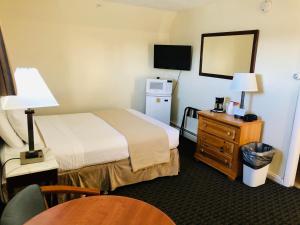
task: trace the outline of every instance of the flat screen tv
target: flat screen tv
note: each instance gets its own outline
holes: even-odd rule
[[[190,70],[191,68],[192,50],[192,46],[174,45],[154,45],[154,68],[166,69],[183,70]]]

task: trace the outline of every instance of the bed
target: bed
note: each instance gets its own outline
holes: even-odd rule
[[[154,179],[158,177],[179,175],[179,156],[177,148],[179,141],[179,131],[169,126],[132,109],[126,109],[120,114],[121,110],[107,111],[103,110],[98,112],[41,116],[35,117],[36,133],[40,135],[37,139],[47,148],[52,150],[59,165],[58,184],[71,185],[92,188],[98,188],[105,191],[114,190],[118,187]],[[154,139],[145,146],[143,133],[149,132],[145,127],[153,129],[148,137],[157,135],[158,139]],[[6,155],[5,152],[10,151],[20,151],[20,149],[14,148],[4,145],[2,151],[2,155]],[[124,121],[115,123],[115,119],[124,116]],[[111,120],[105,116],[114,114],[116,111],[115,118]],[[135,152],[131,149],[135,148]]]

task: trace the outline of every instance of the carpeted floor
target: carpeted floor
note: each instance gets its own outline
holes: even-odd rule
[[[160,178],[150,181],[124,187],[118,189],[111,194],[122,195],[139,199],[149,203],[159,208],[171,217],[175,221],[177,225],[230,224],[300,224],[300,190],[295,188],[286,188],[268,180],[265,185],[255,188],[251,188],[243,184],[240,180],[232,182],[224,175],[204,164],[194,161],[193,156],[195,145],[186,139],[182,139],[180,142],[181,171],[179,176]]]

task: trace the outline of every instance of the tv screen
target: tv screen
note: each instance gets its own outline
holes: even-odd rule
[[[166,69],[183,70],[190,70],[191,68],[192,47],[190,46],[176,45],[154,45],[154,68]]]

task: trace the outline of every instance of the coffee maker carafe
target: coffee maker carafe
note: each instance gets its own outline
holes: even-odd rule
[[[224,108],[224,97],[216,97],[214,109],[211,111],[221,113],[225,111]]]

